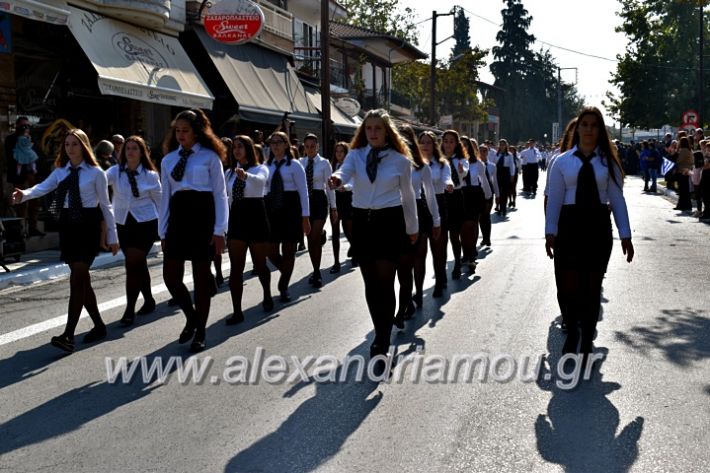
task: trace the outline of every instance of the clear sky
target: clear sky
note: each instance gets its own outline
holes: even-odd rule
[[[567,51],[541,43],[543,42],[592,55],[615,60],[616,55],[624,52],[627,42],[624,35],[613,30],[620,24],[620,19],[616,14],[620,7],[618,0],[523,0],[523,4],[533,18],[529,31],[539,41],[533,45],[533,49],[548,48],[560,67],[578,67],[577,75],[574,70],[562,71],[562,80],[566,82],[576,82],[578,90],[587,105],[599,106],[605,113],[601,103],[607,90],[615,90],[608,82],[616,66],[615,62],[595,58]],[[410,7],[415,11],[416,19],[423,22],[419,25],[419,48],[427,54],[431,53],[431,21],[423,21],[432,16],[432,9],[440,13],[446,13],[455,5],[463,6],[470,21],[470,32],[471,44],[489,50],[497,44],[495,37],[500,28],[501,12],[505,5],[504,0],[400,0],[403,7]],[[453,15],[437,19],[437,40],[442,41],[453,34]],[[437,46],[437,58],[447,58],[455,42],[451,39]],[[481,72],[481,80],[493,83],[493,76],[486,66]]]

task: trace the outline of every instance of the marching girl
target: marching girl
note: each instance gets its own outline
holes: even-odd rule
[[[392,123],[390,116],[382,108],[367,112],[351,143],[351,150],[343,164],[330,179],[330,188],[337,188],[344,182],[353,181],[353,247],[355,256],[359,262],[365,286],[365,296],[375,330],[375,337],[370,349],[370,356],[386,355],[389,351],[390,339],[396,302],[394,288],[394,280],[398,262],[401,256],[411,251],[411,246],[418,237],[418,223],[415,198],[411,183],[412,163],[408,149]],[[374,366],[376,373],[383,374],[386,361],[380,360]]]
[[[233,152],[233,148],[234,144],[232,139],[228,137],[219,138],[226,148],[225,152],[227,157],[224,163],[224,170],[225,172],[229,169],[233,168],[232,163]],[[222,262],[223,258],[222,254],[216,254],[213,262],[215,270],[215,278],[217,287],[221,287],[224,282],[224,279],[222,269]]]
[[[346,238],[351,245],[348,251],[347,256],[352,258],[352,183],[345,183],[335,189],[335,196],[337,211],[336,219],[331,217],[332,241],[334,257],[334,264],[330,271],[331,274],[339,273],[341,268],[340,259],[340,225],[342,221],[342,227]],[[342,166],[349,149],[348,144],[344,142],[338,142],[334,148],[334,157],[332,163],[333,170],[337,170]],[[352,261],[353,267],[357,266],[357,262],[354,258]]]
[[[429,163],[432,174],[432,181],[440,217],[441,227],[439,238],[434,238],[433,231],[429,238],[436,281],[432,297],[437,298],[443,296],[443,290],[447,285],[447,277],[446,272],[448,215],[446,194],[453,192],[454,186],[451,176],[451,168],[448,161],[441,152],[436,135],[430,131],[424,131],[419,136],[419,146],[423,160]]]
[[[259,161],[252,139],[244,135],[238,135],[233,138],[233,167],[227,170],[225,176],[230,207],[228,233],[228,248],[231,265],[229,283],[234,313],[225,321],[229,326],[244,321],[242,309],[243,276],[247,250],[251,252],[254,268],[263,289],[263,299],[262,306],[265,311],[273,310],[273,303],[270,287],[270,273],[266,265],[266,258],[269,248],[270,227],[264,197],[264,192],[269,175],[268,168]]]
[[[486,168],[479,158],[478,145],[476,141],[467,137],[461,137],[467,151],[469,159],[469,172],[465,177],[462,189],[464,197],[464,219],[461,231],[461,238],[463,254],[463,262],[468,265],[471,275],[475,272],[476,267],[478,232],[479,218],[487,200],[493,197],[490,184],[485,174]]]
[[[186,315],[187,322],[179,337],[179,343],[186,343],[192,339],[190,350],[196,353],[205,349],[205,334],[211,299],[216,294],[216,284],[210,269],[211,264],[217,254],[222,254],[228,222],[228,206],[222,162],[226,158],[224,145],[214,133],[206,115],[199,109],[181,111],[172,122],[173,132],[169,138],[175,140],[179,147],[167,145],[172,151],[164,157],[161,163],[161,174],[163,193],[159,217],[159,232],[164,254],[163,277],[171,295]],[[183,282],[185,261],[192,261],[194,284],[194,306],[189,293]]]
[[[55,169],[44,181],[26,190],[15,189],[12,196],[14,205],[43,196],[56,189],[55,198],[49,211],[59,216],[60,259],[70,267],[70,292],[67,321],[63,334],[51,338],[52,345],[70,353],[75,350],[74,336],[83,306],[87,310],[95,326],[82,338],[84,343],[95,342],[107,337],[106,327],[100,315],[95,294],[91,282],[89,270],[99,250],[102,218],[107,227],[107,239],[110,250],[115,255],[119,249],[113,212],[109,199],[107,179],[94,157],[87,135],[81,129],[73,129],[68,132],[55,163]]]
[[[147,262],[147,256],[154,243],[158,238],[158,210],[161,204],[161,187],[160,178],[151,159],[145,141],[139,136],[129,136],[119,154],[119,163],[108,170],[106,176],[109,184],[113,190],[113,203],[119,243],[125,257],[127,305],[120,323],[125,326],[133,325],[135,317],[135,306],[139,292],[143,294],[144,303],[137,313],[141,315],[152,313],[155,309],[155,301],[151,292],[151,280]]]
[[[465,212],[464,203],[464,197],[462,189],[464,183],[464,179],[469,170],[469,163],[467,154],[460,139],[458,132],[454,130],[446,130],[442,136],[442,150],[444,155],[448,161],[451,168],[451,174],[454,187],[453,192],[446,194],[448,215],[448,227],[449,237],[452,247],[454,258],[454,267],[451,275],[454,280],[460,279],[461,274],[461,253],[462,249],[461,240],[461,229],[463,224]]]
[[[581,112],[574,127],[571,149],[558,157],[549,172],[549,197],[545,223],[546,251],[550,258],[554,258],[559,293],[568,307],[567,320],[568,330],[563,353],[592,353],[592,343],[600,309],[602,283],[613,246],[610,207],[618,230],[622,249],[628,263],[632,261],[634,254],[627,208],[623,193],[623,172],[615,147],[611,144],[600,110],[589,106]]]
[[[399,294],[399,307],[393,323],[400,329],[404,327],[404,321],[410,319],[414,313],[413,300],[420,308],[422,304],[422,297],[427,250],[427,241],[430,236],[435,239],[440,238],[441,234],[441,220],[433,186],[431,168],[423,158],[418,146],[416,134],[410,126],[402,126],[399,131],[406,142],[413,160],[412,185],[416,199],[419,228],[419,236],[411,252],[407,253],[401,257],[397,270],[398,280],[400,285]],[[412,295],[413,284],[416,288],[416,293]]]
[[[500,196],[498,203],[498,215],[505,216],[507,212],[508,203],[512,192],[514,192],[513,188],[514,178],[516,174],[516,166],[514,157],[509,151],[508,144],[505,139],[500,139],[498,149],[496,155],[496,162],[495,162]]]
[[[308,234],[308,250],[313,269],[313,273],[308,282],[315,288],[320,288],[322,284],[322,278],[320,268],[322,253],[323,228],[330,209],[331,221],[337,221],[337,211],[335,194],[333,190],[328,188],[328,180],[333,172],[330,162],[318,154],[319,146],[317,135],[308,134],[304,137],[303,144],[305,156],[299,160],[305,172],[310,208],[310,220],[311,228]]]
[[[520,173],[522,169],[522,162],[520,157],[516,146],[510,146],[509,151],[512,155],[515,163],[515,167],[512,184],[512,189],[510,195],[510,201],[509,206],[513,208],[517,207],[516,206],[517,190],[517,185]]]
[[[494,203],[494,195],[497,200],[500,195],[497,180],[496,166],[488,160],[489,150],[488,146],[483,145],[479,147],[480,160],[486,166],[484,173],[487,181],[488,181],[493,193],[485,202],[481,209],[479,224],[482,237],[481,245],[491,247],[491,213]]]
[[[308,235],[311,230],[309,201],[305,170],[293,155],[287,136],[284,132],[277,131],[271,135],[270,140],[268,167],[269,173],[267,204],[271,233],[269,251],[269,258],[279,270],[281,274],[278,283],[278,288],[281,302],[287,302],[291,300],[288,290],[290,279],[294,268],[296,247],[304,235]]]

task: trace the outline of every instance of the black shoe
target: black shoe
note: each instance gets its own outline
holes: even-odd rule
[[[483,246],[489,247],[491,246],[491,242],[488,240],[484,241],[482,241],[481,244]]]
[[[131,311],[126,310],[123,315],[119,322],[120,324],[121,325],[127,327],[133,325],[133,324],[135,320],[135,313]]]
[[[220,273],[218,273],[215,277],[216,285],[218,288],[221,287],[224,282],[224,278],[222,274]]]
[[[105,326],[96,326],[90,330],[83,338],[83,343],[91,343],[99,341],[107,337],[107,331]]]
[[[301,252],[306,250],[305,244],[303,243],[299,243],[297,249],[297,251]]]
[[[240,310],[239,312],[235,312],[229,317],[225,320],[226,325],[235,325],[244,322],[245,319],[243,314]]]
[[[335,274],[340,273],[341,269],[341,264],[339,263],[335,263],[331,269],[329,271],[330,274]]]
[[[195,328],[191,326],[192,325],[188,322],[182,332],[180,333],[178,341],[179,344],[183,344],[186,343],[192,339],[195,333]]]
[[[31,237],[43,237],[46,235],[35,227],[33,227],[28,230],[28,236]]]
[[[146,300],[143,305],[136,313],[136,315],[146,315],[150,314],[154,312],[156,308],[156,304],[154,299],[150,299]]]
[[[316,278],[312,284],[312,286],[315,288],[320,288],[323,286],[322,279],[318,278],[317,279]]]
[[[578,353],[579,333],[578,329],[575,327],[576,329],[568,330],[567,337],[563,346],[562,353],[567,354]]]
[[[461,267],[459,263],[456,263],[453,268],[451,276],[452,278],[452,280],[456,280],[460,279],[461,275]]]
[[[316,287],[320,287],[322,286],[322,277],[319,270],[318,271],[314,271],[308,280],[308,283]],[[317,284],[321,284],[317,286],[316,286]]]
[[[174,307],[179,305],[177,301],[173,298],[170,298],[167,303],[169,307]]]
[[[412,300],[417,306],[417,307],[421,308],[423,304],[423,297],[421,293],[414,293],[416,294],[412,295]]]
[[[474,261],[470,261],[468,264],[468,271],[470,275],[476,274],[475,273],[477,267],[477,263]]]
[[[434,298],[439,298],[443,296],[443,287],[440,285],[436,285],[433,291],[432,296]]]
[[[190,352],[194,353],[198,353],[204,351],[206,347],[204,339],[202,340],[198,340],[196,339],[192,341],[190,348]]]
[[[267,297],[269,298],[264,299],[262,303],[262,307],[265,312],[270,312],[274,307],[274,303],[272,297]]]
[[[352,256],[352,247],[350,247],[347,252],[346,256],[349,258],[353,257]]]
[[[353,268],[355,268],[359,266],[359,263],[357,259],[356,258],[352,258],[351,260],[351,264]]]
[[[397,313],[394,318],[393,321],[393,325],[399,329],[401,330],[405,328],[404,321],[404,317],[402,313]]]
[[[410,320],[412,319],[416,309],[412,301],[410,301],[407,307],[405,307],[403,315],[403,320],[405,321]]]
[[[70,338],[65,335],[61,335],[59,336],[55,336],[51,338],[51,345],[61,349],[69,353],[73,353],[75,349],[75,344],[73,338]]]
[[[287,303],[291,301],[292,300],[288,291],[287,290],[285,291],[281,291],[280,294],[280,301],[283,303]]]

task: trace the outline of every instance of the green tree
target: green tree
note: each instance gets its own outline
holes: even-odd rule
[[[483,120],[487,115],[487,110],[493,103],[481,103],[478,96],[476,84],[479,78],[479,69],[485,65],[485,57],[489,51],[483,51],[478,48],[470,49],[453,57],[437,74],[437,95],[440,99],[439,104],[440,115],[453,115],[455,121],[468,121]]]
[[[470,28],[469,19],[466,17],[462,8],[458,8],[454,18],[454,34],[455,44],[451,53],[452,57],[462,54],[472,49],[470,42],[469,30]]]
[[[404,39],[413,44],[418,44],[413,10],[408,7],[400,9],[398,0],[341,0],[341,4],[348,10],[348,22],[353,25],[388,34]]]

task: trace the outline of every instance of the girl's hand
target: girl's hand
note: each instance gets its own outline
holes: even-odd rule
[[[16,187],[12,195],[11,200],[12,204],[15,205],[19,204],[22,202],[23,194],[21,190],[17,188]]]
[[[448,193],[452,193],[454,191],[454,187],[453,184],[448,184],[447,186],[446,184],[445,191]]]
[[[212,244],[214,245],[215,249],[215,255],[219,256],[223,253],[225,244],[225,240],[223,235],[213,235],[212,240]]]
[[[328,185],[330,189],[335,189],[341,186],[342,182],[339,178],[335,176],[331,176],[328,180]]]
[[[555,240],[555,236],[553,235],[546,235],[546,240],[545,247],[547,255],[550,259],[554,259],[554,251],[553,249]]]
[[[303,217],[303,224],[302,222],[303,228],[303,233],[306,235],[310,234],[311,230],[311,226],[309,217]]]
[[[109,248],[111,252],[114,256],[118,253],[119,249],[120,248],[118,243],[114,243],[109,245]]]
[[[632,242],[630,238],[626,239],[622,239],[621,242],[623,254],[626,255],[626,259],[628,263],[632,262],[635,252],[634,253],[634,248]]]
[[[246,181],[247,177],[247,174],[245,170],[241,168],[237,168],[236,170],[236,174],[237,178],[241,180]]]

